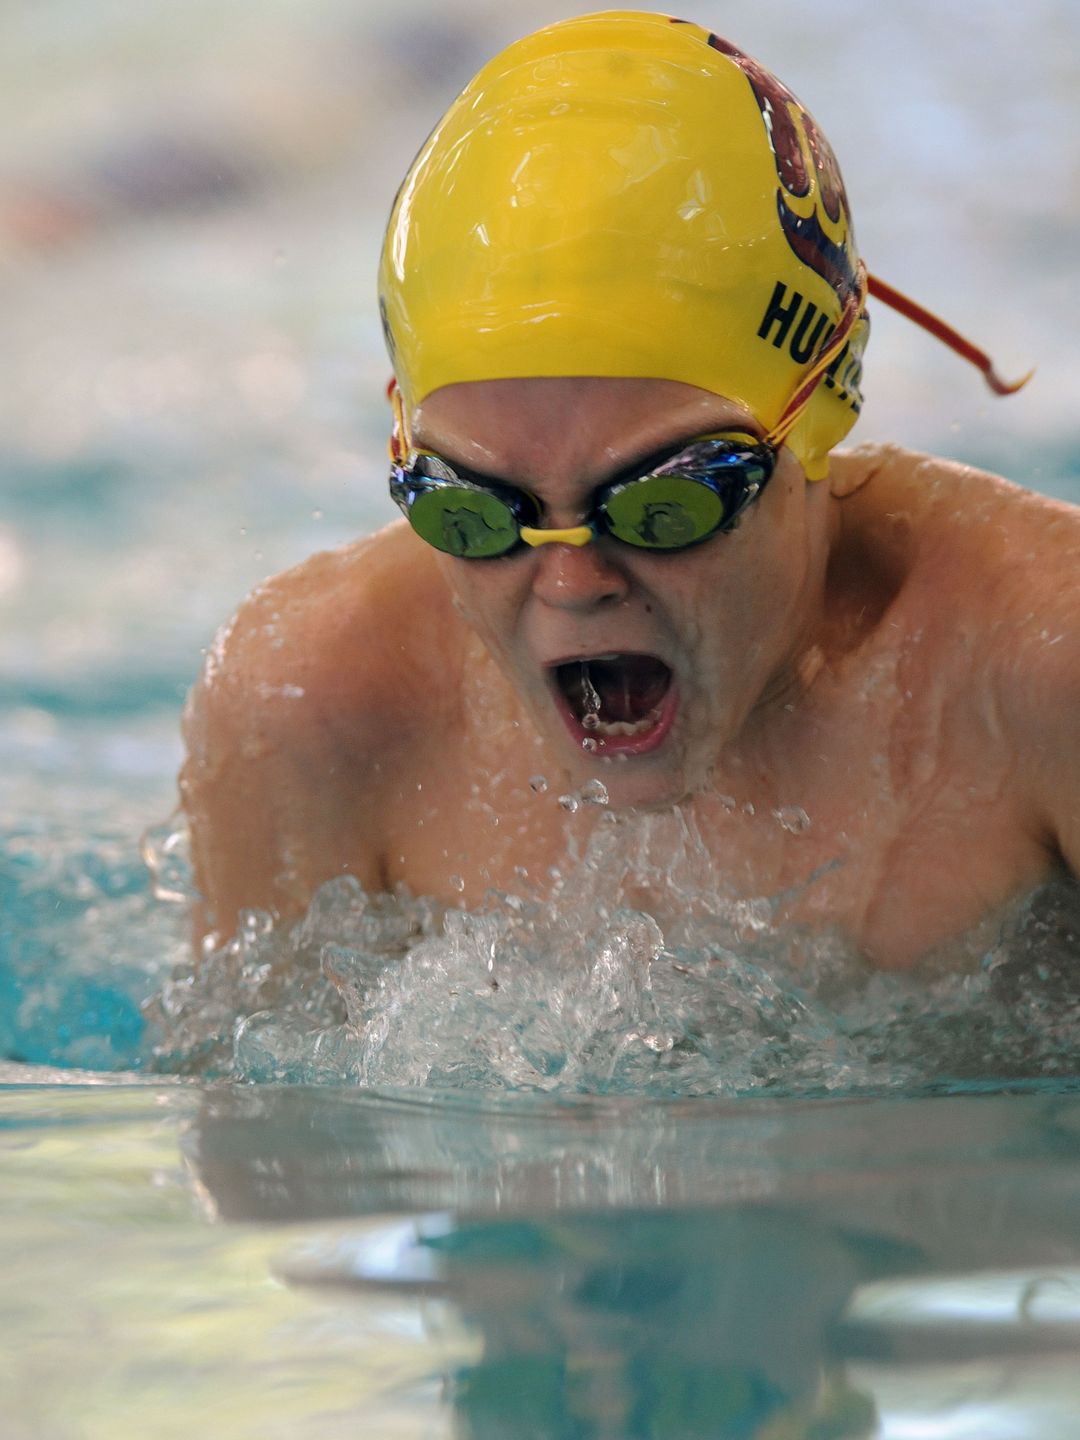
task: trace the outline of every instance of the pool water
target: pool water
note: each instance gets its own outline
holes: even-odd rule
[[[195,976],[188,947],[183,835],[173,821],[179,707],[215,628],[263,576],[391,519],[383,478],[385,365],[370,290],[380,230],[396,181],[456,86],[505,39],[590,4],[402,2],[390,14],[346,0],[195,0],[182,7],[58,0],[0,16],[0,616],[0,1143],[4,1310],[0,1419],[2,1440],[117,1440],[136,1435],[608,1440],[881,1435],[893,1440],[1072,1440],[1080,1411],[1076,895],[1068,886],[1029,898],[942,974],[869,982],[842,946],[825,944],[798,973],[761,905],[657,933],[650,917],[588,908],[598,876],[641,839],[614,828],[557,917],[503,902],[472,916],[331,887],[292,934],[253,914]],[[870,266],[968,331],[1010,374],[1040,367],[1022,396],[995,403],[941,350],[888,314],[876,317],[859,439],[893,439],[990,466],[1049,493],[1080,501],[1076,261],[1079,10],[1058,0],[896,3],[867,13],[732,0],[723,27],[804,95],[840,152]],[[678,885],[694,888],[693,856],[685,847]],[[658,833],[651,842],[670,867],[679,849]],[[691,3],[685,16],[716,24],[713,7]]]

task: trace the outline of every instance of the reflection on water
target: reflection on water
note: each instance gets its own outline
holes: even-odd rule
[[[449,1396],[464,1435],[480,1437],[563,1436],[615,1437],[694,1436],[731,1437],[787,1433],[842,1437],[868,1436],[876,1431],[874,1401],[851,1386],[828,1340],[861,1273],[897,1263],[889,1254],[861,1256],[858,1242],[782,1210],[737,1208],[729,1211],[647,1212],[621,1211],[534,1219],[413,1223],[413,1247],[430,1262],[436,1284],[480,1342],[480,1352],[455,1368]],[[386,1239],[378,1233],[354,1243],[310,1247],[285,1261],[280,1272],[300,1283],[367,1283],[368,1255],[379,1258]],[[398,1259],[406,1277],[416,1262],[404,1246]],[[375,1283],[391,1281],[384,1268]]]
[[[1061,1409],[1036,1433],[1056,1436],[1079,1402],[1080,1298],[1080,1115],[1076,1101],[1024,1099],[731,1105],[688,1103],[377,1100],[287,1089],[209,1095],[185,1145],[211,1203],[235,1219],[339,1217],[282,1250],[274,1271],[291,1284],[340,1294],[419,1293],[440,1303],[427,1311],[430,1340],[446,1350],[457,1434],[487,1440],[679,1437],[915,1436],[920,1406],[942,1436],[965,1435],[978,1415],[984,1440],[1008,1433],[1029,1374],[1056,1373]],[[424,1214],[355,1228],[342,1217],[405,1209]]]
[[[467,1437],[478,1440],[779,1440],[882,1436],[886,1440],[1063,1440],[1074,1435],[1080,1389],[1080,1099],[1023,1096],[851,1101],[562,1101],[524,1096],[485,1101],[296,1087],[18,1087],[13,1068],[0,1095],[0,1254],[5,1268],[8,1366],[0,1367],[0,1407],[7,1435],[127,1440],[154,1418],[154,1435],[307,1436]]]

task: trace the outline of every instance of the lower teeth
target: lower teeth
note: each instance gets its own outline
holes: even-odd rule
[[[631,736],[645,733],[656,725],[660,717],[660,709],[654,709],[642,719],[636,722],[622,721],[603,722],[596,713],[590,712],[583,717],[582,724],[592,735],[602,737]]]

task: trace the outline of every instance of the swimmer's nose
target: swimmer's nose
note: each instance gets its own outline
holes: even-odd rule
[[[605,544],[601,542],[579,546],[569,543],[548,544],[536,550],[533,592],[544,603],[555,608],[571,610],[584,609],[624,599],[629,589],[628,579],[622,567],[611,557]]]

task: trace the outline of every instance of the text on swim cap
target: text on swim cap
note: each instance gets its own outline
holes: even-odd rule
[[[771,341],[775,348],[785,350],[796,365],[806,365],[828,342],[836,328],[816,304],[778,280],[775,284],[757,331],[758,338]],[[850,352],[850,345],[845,345],[827,370],[824,379],[827,388],[838,391],[837,398],[848,404],[855,413],[859,413],[862,403],[860,384],[862,367],[859,358]]]

